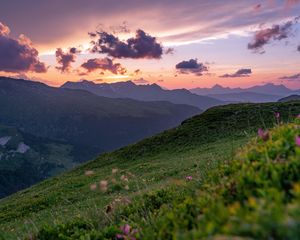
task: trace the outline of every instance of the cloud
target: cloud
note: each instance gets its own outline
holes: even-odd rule
[[[292,28],[294,24],[298,22],[298,18],[296,18],[292,21],[289,21],[281,25],[278,24],[274,25],[270,28],[262,29],[256,32],[254,38],[252,42],[248,44],[248,49],[261,52],[262,53],[264,53],[263,48],[266,44],[268,44],[272,41],[279,41],[285,39],[287,39],[292,33]]]
[[[287,5],[289,6],[293,6],[299,3],[300,3],[300,0],[286,0]]]
[[[297,74],[289,76],[285,76],[278,78],[281,80],[290,80],[288,81],[300,80],[300,73]]]
[[[262,4],[258,4],[254,6],[254,10],[257,11],[261,10],[262,6]]]
[[[108,58],[95,58],[93,59],[89,59],[80,66],[87,72],[82,74],[87,74],[97,70],[108,71],[114,74],[119,74],[123,75],[128,71],[119,63],[114,63],[112,59]]]
[[[81,51],[76,48],[72,47],[66,52],[64,52],[61,48],[57,48],[56,52],[55,52],[57,64],[58,63],[60,66],[56,66],[56,70],[57,69],[63,73],[68,72],[66,73],[70,72],[71,68],[73,67],[70,65],[76,61],[76,54],[80,52]]]
[[[23,1],[10,0],[1,2],[0,14],[1,18],[6,19],[17,32],[28,32],[35,43],[45,46],[57,46],[63,42],[70,42],[80,38],[86,33],[86,29],[90,29],[94,25],[94,21],[101,16],[101,24],[108,26],[117,26],[124,19],[129,22],[132,29],[136,29],[140,27],[151,32],[155,32],[160,41],[171,43],[185,43],[213,37],[242,30],[248,31],[249,27],[256,26],[263,22],[276,22],[280,21],[287,16],[292,16],[299,14],[300,6],[296,5],[286,11],[286,3],[290,0],[220,0],[216,1],[194,0],[156,0],[152,1],[146,0],[109,1],[105,0],[89,1],[88,4],[83,4],[84,0],[73,0],[71,5],[69,1],[55,0],[51,0],[45,8],[44,1],[33,1],[35,0]],[[263,7],[258,13],[253,11],[253,7],[258,3],[263,3]],[[15,11],[11,15],[11,9]],[[235,10],[240,8],[240,12]],[[268,3],[272,1],[272,5]]]
[[[133,73],[134,75],[138,75],[142,74],[142,71],[140,69],[136,69]]]
[[[247,68],[243,69],[240,69],[236,72],[232,74],[225,74],[218,77],[222,78],[231,78],[244,77],[248,77],[252,74],[252,70],[250,69],[246,69]]]
[[[173,55],[175,51],[175,49],[173,48],[167,48],[164,52],[166,55],[171,54],[169,55]]]
[[[21,34],[17,39],[15,39],[9,36],[10,32],[9,27],[0,22],[0,71],[16,73],[34,72],[38,73],[42,73],[47,72],[47,68],[45,64],[39,60],[38,56],[39,54],[37,50],[33,46],[31,40],[24,35]]]
[[[299,51],[300,53],[300,45],[297,47],[297,51]]]
[[[139,84],[147,84],[150,82],[144,79],[145,78],[141,78],[133,80],[134,83]]]
[[[205,72],[208,71],[208,67],[206,66],[202,63],[198,63],[198,60],[196,59],[191,59],[187,61],[183,61],[179,63],[175,66],[179,73],[184,74],[194,74],[198,76],[202,76],[204,71]]]
[[[127,39],[126,41],[122,41],[117,37],[112,34],[105,32],[90,33],[91,37],[99,36],[99,39],[95,41],[92,41],[93,46],[92,51],[94,53],[98,52],[116,58],[128,58],[137,59],[141,58],[152,59],[160,59],[163,53],[163,48],[161,44],[157,42],[156,38],[151,36],[140,29],[136,31],[136,36],[132,38]]]

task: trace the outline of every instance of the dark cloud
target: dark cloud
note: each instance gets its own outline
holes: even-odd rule
[[[238,71],[232,74],[225,74],[221,76],[218,77],[222,78],[231,78],[244,77],[248,77],[252,74],[252,70],[250,69],[239,69]]]
[[[300,80],[300,73],[297,74],[289,76],[285,76],[278,78],[281,80],[290,80],[288,81]]]
[[[166,55],[169,54],[173,55],[175,51],[175,49],[173,48],[167,48],[164,52]]]
[[[95,41],[92,41],[93,46],[92,51],[94,53],[99,52],[97,53],[102,53],[115,58],[131,58],[136,59],[140,58],[155,59],[160,59],[163,53],[163,48],[161,44],[157,42],[157,39],[144,32],[144,31],[140,29],[136,31],[136,36],[132,38],[127,39],[126,41],[122,41],[117,37],[112,34],[105,32],[90,33],[90,37],[99,37],[99,39]]]
[[[264,46],[272,41],[279,41],[287,38],[292,35],[292,26],[296,23],[298,22],[298,18],[296,18],[292,21],[289,21],[281,25],[277,24],[278,25],[274,25],[270,28],[263,29],[256,32],[254,38],[252,42],[248,44],[248,49],[256,51],[263,53],[263,48]]]
[[[95,59],[90,59],[81,65],[81,69],[82,68],[88,72],[82,74],[87,74],[89,73],[97,70],[108,71],[114,74],[120,74],[122,75],[126,73],[128,71],[119,63],[114,63],[112,59],[108,58],[93,58]]]
[[[34,48],[30,39],[23,35],[20,35],[18,39],[15,39],[9,36],[10,32],[9,27],[5,25],[0,22],[0,71],[17,73],[32,72],[43,73],[47,71],[46,65],[39,60],[38,55],[39,55],[38,51]]]
[[[137,69],[134,71],[134,75],[138,75],[142,73],[143,72],[139,69]]]
[[[76,61],[76,54],[80,52],[81,51],[76,48],[72,47],[66,52],[65,52],[60,48],[57,49],[55,53],[57,63],[61,66],[57,66],[56,69],[57,69],[63,73],[66,72],[70,72],[71,68],[73,67],[70,65]]]
[[[196,59],[191,59],[187,61],[183,61],[179,63],[175,66],[179,73],[184,74],[194,74],[198,76],[202,76],[203,74],[203,72],[207,72],[209,68],[202,63],[198,63],[198,60]]]
[[[300,53],[300,44],[297,48],[297,49]]]
[[[262,6],[262,4],[258,4],[254,6],[254,10],[257,11],[261,10]]]

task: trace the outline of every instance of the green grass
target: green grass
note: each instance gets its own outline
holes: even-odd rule
[[[87,232],[103,230],[109,237],[111,232],[116,233],[118,225],[124,222],[123,213],[111,215],[105,213],[106,206],[114,203],[116,199],[128,198],[133,200],[138,205],[145,200],[137,200],[143,195],[163,189],[168,192],[171,187],[170,194],[176,196],[187,191],[187,195],[193,196],[196,190],[210,179],[210,183],[214,182],[215,177],[211,177],[212,172],[219,171],[220,165],[231,162],[240,146],[244,145],[256,132],[259,127],[272,127],[275,123],[274,112],[281,112],[281,121],[286,122],[294,118],[300,111],[300,102],[294,102],[290,103],[258,104],[249,104],[231,105],[213,108],[200,115],[185,121],[181,126],[111,153],[104,154],[98,158],[74,170],[54,178],[45,181],[39,184],[0,201],[0,230],[4,239],[10,239],[23,238],[31,234],[35,234],[49,225],[50,231],[64,231],[63,224],[78,222],[83,223],[79,231]],[[98,188],[94,191],[90,190],[90,185],[102,180],[110,180],[107,192],[103,193]],[[143,223],[138,222],[135,224],[145,227],[145,236],[150,236],[147,230],[148,224],[152,222],[152,217]],[[129,175],[129,183],[120,180],[112,184],[113,177],[119,179],[121,175]],[[126,211],[128,216],[139,216],[135,210],[144,208],[134,208]],[[184,178],[189,175],[193,176],[194,182],[187,186]],[[115,177],[111,172],[113,168],[118,168],[119,171]],[[88,170],[93,170],[94,174],[90,176],[83,174]],[[163,226],[157,219],[153,219],[154,223]],[[148,216],[147,210],[143,217]],[[66,227],[68,232],[72,227]],[[124,188],[128,183],[129,189]],[[153,214],[150,207],[149,214]],[[163,196],[161,201],[165,202]],[[176,186],[175,191],[172,186]]]

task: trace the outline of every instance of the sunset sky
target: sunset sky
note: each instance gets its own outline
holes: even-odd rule
[[[58,86],[67,81],[92,80],[98,82],[111,82],[133,80],[138,84],[155,83],[170,89],[179,88],[210,87],[216,84],[233,87],[245,87],[270,82],[278,84],[282,83],[291,88],[300,88],[300,1],[293,0],[150,0],[29,0],[1,0],[0,7],[0,75],[20,77],[41,81],[53,86]]]

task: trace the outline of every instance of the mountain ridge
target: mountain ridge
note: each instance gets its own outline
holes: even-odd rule
[[[69,81],[63,84],[60,88],[67,89],[65,88],[74,89],[80,89],[88,91],[93,93],[99,96],[114,98],[128,98],[137,100],[142,101],[167,101],[176,104],[185,104],[197,107],[203,110],[213,106],[221,105],[224,103],[221,101],[210,97],[204,96],[199,96],[190,92],[186,89],[165,90],[156,84],[138,85],[131,81],[112,83],[95,83],[91,81],[83,80],[79,82],[73,82]]]
[[[84,90],[75,90],[50,87],[42,83],[1,77],[0,82],[0,124],[6,128],[14,128],[17,133],[24,138],[24,145],[19,146],[23,149],[30,145],[26,142],[30,139],[34,139],[33,146],[43,145],[44,147],[32,147],[32,151],[22,155],[18,153],[13,155],[2,146],[0,150],[0,154],[7,156],[17,172],[22,175],[21,168],[16,163],[24,163],[37,181],[57,173],[56,168],[64,170],[90,159],[101,153],[121,147],[175,126],[185,119],[200,112],[198,108],[187,105],[177,105],[167,102],[143,102],[130,99],[116,99],[101,97]],[[13,167],[8,171],[2,174],[3,178],[0,182],[0,198],[33,183],[29,178],[23,179],[22,182],[18,182],[22,177],[15,174]],[[13,136],[0,132],[1,141],[6,144],[7,138]],[[52,157],[56,154],[56,163],[65,160],[61,167],[57,167]],[[52,163],[52,167],[40,172],[44,165]],[[42,154],[42,149],[46,149],[50,154]],[[3,161],[0,161],[0,168],[7,164]],[[48,140],[51,146],[47,148]],[[11,180],[6,183],[6,178]]]

